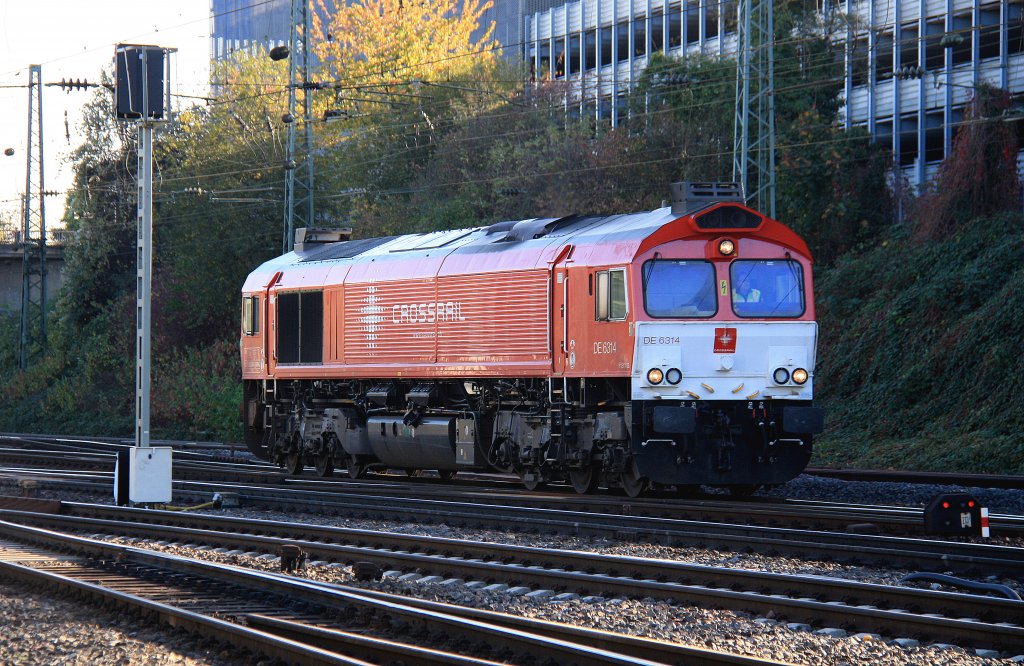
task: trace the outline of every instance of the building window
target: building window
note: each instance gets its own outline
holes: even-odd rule
[[[962,37],[962,42],[958,45],[952,46],[952,62],[954,66],[971,62],[972,56],[972,38],[973,34],[971,17],[970,13],[958,15],[953,17],[953,34]]]
[[[901,67],[915,67],[919,66],[919,31],[916,23],[902,27],[899,47]]]
[[[941,20],[937,21],[929,21],[926,25],[925,56],[925,69],[928,71],[938,71],[943,69],[945,65],[945,50],[941,45],[941,40],[945,36],[944,21]]]
[[[570,36],[569,41],[568,66],[567,74],[576,74],[581,71],[580,64],[580,57],[581,35],[577,33]]]
[[[539,79],[543,80],[551,78],[551,70],[550,49],[548,41],[543,41],[540,46]]]
[[[654,53],[664,50],[664,15],[660,12],[654,12],[651,17],[651,52]]]
[[[868,43],[866,38],[856,39],[849,47],[851,86],[860,86],[868,83]]]
[[[914,165],[918,152],[917,115],[901,117],[900,122],[899,148],[900,156],[899,162],[901,166]]]
[[[960,132],[963,126],[964,116],[964,108],[959,108],[951,109],[950,120],[950,125],[952,126],[952,130],[951,149],[952,147],[952,143],[956,142],[958,133]]]
[[[616,61],[621,62],[628,60],[630,58],[629,41],[629,22],[623,22],[615,25]]]
[[[891,147],[892,143],[893,124],[891,118],[887,118],[889,119],[877,121],[875,125],[874,141],[881,145]]]
[[[943,114],[940,112],[936,113],[928,113],[925,118],[926,122],[925,137],[925,162],[937,162],[942,160],[944,156],[944,141]]]
[[[604,67],[612,64],[613,60],[613,26],[607,26],[600,29],[600,66]]]
[[[615,126],[623,126],[629,115],[628,100],[626,93],[624,91],[617,94],[615,100],[616,113],[615,116]]]
[[[998,58],[1000,54],[1000,13],[998,8],[994,9],[984,9],[980,11],[979,48],[979,55],[981,59]]]
[[[705,38],[710,39],[718,36],[718,28],[719,6],[717,2],[709,2],[705,4]]]
[[[721,4],[721,8],[723,27],[723,31],[726,35],[738,32],[738,9],[736,0],[724,0]]]
[[[686,31],[685,35],[687,44],[694,44],[700,42],[700,7],[698,2],[687,2],[686,17]]]
[[[876,81],[880,81],[887,78],[891,77],[893,73],[893,37],[891,33],[887,33],[878,36],[876,40],[875,49],[875,63]]]
[[[681,5],[670,5],[668,25],[668,43],[670,48],[678,48],[682,43],[682,10]]]
[[[646,17],[642,16],[634,18],[633,29],[633,57],[644,57],[647,53],[646,24]]]
[[[585,69],[590,70],[595,69],[597,65],[596,46],[596,30],[589,30],[584,33],[585,65]]]
[[[554,78],[564,78],[566,74],[565,67],[565,38],[560,38],[555,40],[555,44],[554,53],[555,57],[554,64]]]
[[[1024,4],[1018,3],[1006,4],[1007,16],[1007,53],[1011,56],[1018,53],[1024,52]]]

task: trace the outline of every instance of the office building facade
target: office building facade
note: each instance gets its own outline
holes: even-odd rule
[[[210,21],[211,51],[211,61],[222,60],[239,51],[252,52],[255,47],[261,46],[267,51],[274,46],[288,43],[291,12],[291,0],[267,0],[255,2],[251,0],[211,0]]]
[[[845,51],[845,125],[866,127],[877,140],[891,144],[895,161],[914,185],[925,183],[950,150],[953,136],[976,85],[984,82],[1010,91],[1018,105],[1024,98],[1024,0],[861,0],[833,8],[848,15]],[[623,112],[623,99],[652,54],[661,51],[677,57],[695,53],[734,56],[736,52],[736,3],[732,0],[576,0],[524,17],[524,57],[539,77],[565,78],[573,83],[575,93],[598,116],[617,124]]]

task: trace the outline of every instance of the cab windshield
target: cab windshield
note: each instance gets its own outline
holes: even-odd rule
[[[805,309],[802,267],[798,262],[790,260],[735,260],[730,267],[732,306],[735,314],[741,317],[800,317]]]
[[[645,310],[649,316],[659,318],[683,318],[712,317],[717,310],[714,267],[710,262],[690,260],[668,260],[658,259],[645,262],[642,269]]]

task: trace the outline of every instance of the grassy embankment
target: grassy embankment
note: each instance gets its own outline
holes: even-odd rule
[[[1024,473],[1024,218],[1019,215],[1003,215],[973,223],[944,241],[921,241],[897,234],[874,249],[851,254],[817,275],[816,291],[820,326],[815,395],[826,410],[826,432],[818,439],[813,464],[860,467],[989,473]]]

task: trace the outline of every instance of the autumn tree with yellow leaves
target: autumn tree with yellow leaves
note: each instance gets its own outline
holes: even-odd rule
[[[395,83],[416,78],[446,80],[456,79],[475,69],[494,61],[493,23],[474,39],[484,14],[493,4],[488,0],[359,0],[349,3],[338,0],[316,0],[320,11],[315,12],[311,37],[312,49],[322,71],[340,84],[353,86]]]
[[[317,190],[331,193],[320,198],[319,210],[351,220],[359,235],[371,235],[398,230],[376,222],[382,218],[374,212],[389,209],[407,199],[406,190],[426,166],[442,139],[454,131],[459,120],[506,102],[520,77],[499,59],[492,23],[481,27],[481,19],[492,3],[488,0],[356,0],[348,4],[339,0],[318,0],[310,40],[318,87],[312,94],[317,115],[316,142],[321,151],[317,159]]]

